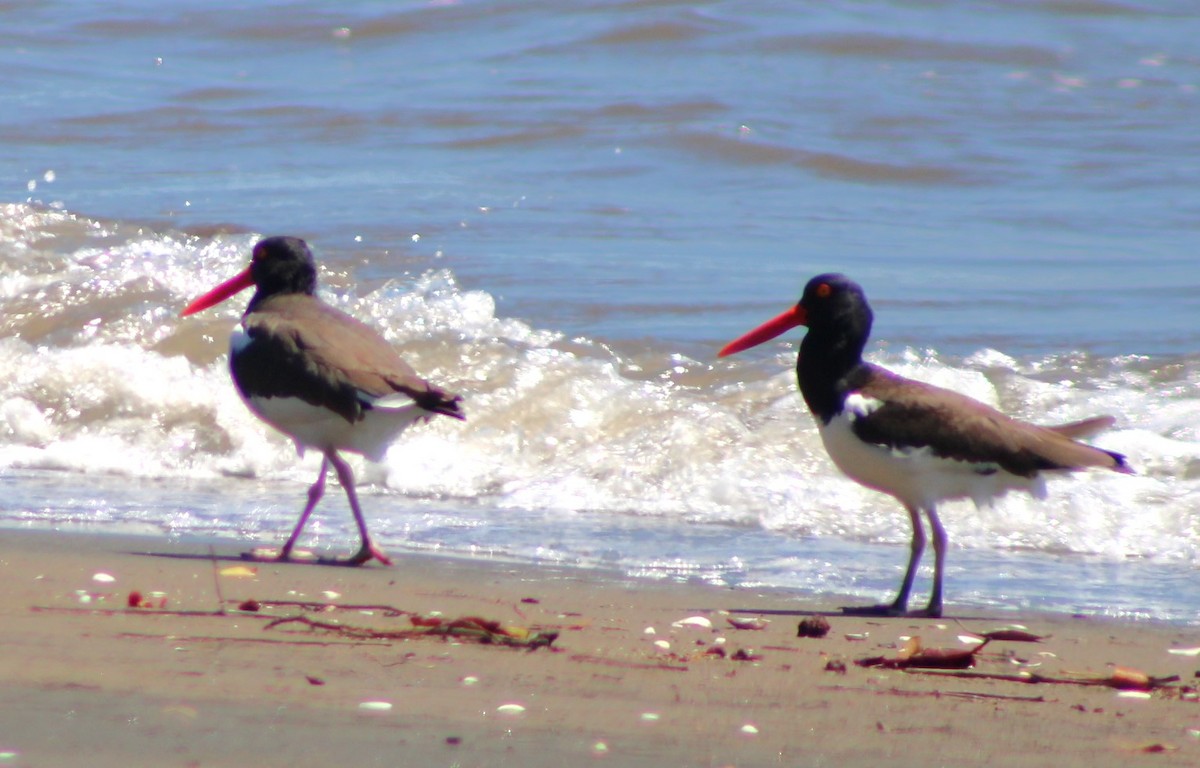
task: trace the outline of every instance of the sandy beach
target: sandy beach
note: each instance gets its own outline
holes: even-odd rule
[[[245,563],[234,544],[180,543],[162,539],[7,531],[0,538],[1,610],[0,766],[169,766],[324,765],[569,766],[595,762],[624,766],[1200,765],[1200,710],[1194,692],[1200,629],[1034,615],[952,615],[940,620],[843,618],[832,605],[798,604],[794,595],[635,581],[591,572],[420,556],[399,557],[394,568]],[[798,637],[799,622],[820,617],[830,624],[825,637]],[[969,669],[918,669],[905,664],[951,665],[967,656]],[[981,649],[970,635],[993,636]]]

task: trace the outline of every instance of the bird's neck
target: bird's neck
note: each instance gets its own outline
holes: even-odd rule
[[[855,383],[868,368],[862,359],[862,354],[867,338],[862,335],[835,332],[831,333],[810,329],[801,344],[797,367],[797,376],[801,393],[810,411],[821,423],[826,424],[842,410],[844,396],[855,387]]]

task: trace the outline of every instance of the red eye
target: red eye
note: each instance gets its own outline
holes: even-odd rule
[[[821,283],[816,288],[815,292],[817,297],[823,299],[827,298],[833,293],[833,288],[827,283]]]

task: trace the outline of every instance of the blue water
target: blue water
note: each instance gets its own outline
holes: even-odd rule
[[[906,552],[905,518],[895,503],[842,480],[824,456],[789,377],[796,336],[726,363],[714,360],[717,346],[792,303],[814,273],[841,270],[863,283],[877,311],[873,360],[992,402],[1023,418],[1058,421],[1111,411],[1119,423],[1100,443],[1129,454],[1138,478],[1089,475],[1053,483],[1048,503],[1009,498],[993,510],[951,509],[951,602],[1192,621],[1200,602],[1184,588],[1200,553],[1196,515],[1200,469],[1200,271],[1196,267],[1200,11],[1187,3],[658,2],[229,3],[19,3],[0,6],[0,157],[0,302],[0,471],[10,491],[6,524],[109,526],[270,542],[286,532],[316,468],[242,410],[219,359],[238,309],[186,322],[175,316],[187,299],[240,268],[259,234],[303,235],[320,257],[328,297],[382,328],[425,375],[465,393],[471,421],[411,432],[380,467],[362,466],[368,511],[385,545],[616,567],[632,572],[881,597],[893,588]],[[354,533],[333,493],[316,543],[344,548]],[[562,546],[539,550],[546,525],[564,530]],[[678,542],[670,569],[657,561],[668,541]]]

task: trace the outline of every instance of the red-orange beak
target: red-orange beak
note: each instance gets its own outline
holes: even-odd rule
[[[186,316],[196,313],[220,303],[254,284],[249,267],[248,268],[242,272],[217,286],[208,292],[189,303],[181,312],[181,316]]]
[[[718,353],[718,357],[724,357],[758,345],[770,340],[798,326],[807,324],[807,313],[800,305],[796,305],[778,316],[757,327],[751,331],[725,345]]]

